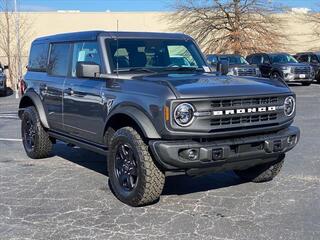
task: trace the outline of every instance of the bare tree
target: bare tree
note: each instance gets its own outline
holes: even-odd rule
[[[24,62],[23,59],[19,59],[20,56],[27,56],[28,47],[27,45],[32,34],[31,28],[32,24],[28,19],[28,18],[20,13],[15,13],[14,11],[13,0],[0,0],[0,57],[5,60],[5,64],[9,66],[8,71],[9,71],[8,78],[8,85],[14,86],[19,78],[19,61]],[[18,48],[17,39],[17,32],[19,32],[20,45],[20,49]],[[19,21],[18,30],[16,23],[17,17],[19,17]],[[21,54],[19,57],[19,51]]]
[[[274,7],[269,0],[177,0],[174,6],[175,12],[171,14],[169,20],[173,26],[173,30],[183,32],[189,34],[195,38],[203,49],[205,53],[236,53],[245,55],[253,52],[282,50],[282,43],[284,42],[285,36],[281,34],[281,20],[276,17]]]
[[[311,33],[311,37],[310,42],[312,42],[314,46],[313,48],[309,49],[310,50],[318,50],[318,49],[320,46],[319,42],[320,38],[320,13],[318,12],[314,12],[310,11],[310,12],[303,14],[300,15],[300,21],[306,24],[311,24],[311,29],[312,29]]]

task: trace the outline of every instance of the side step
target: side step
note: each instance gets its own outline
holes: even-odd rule
[[[77,139],[67,136],[66,135],[51,131],[48,131],[50,137],[52,137],[68,144],[70,144],[98,153],[107,156],[108,152],[107,148],[105,146],[91,143]]]

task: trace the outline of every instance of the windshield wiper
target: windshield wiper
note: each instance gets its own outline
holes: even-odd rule
[[[112,71],[115,72],[145,72],[154,73],[156,72],[148,68],[140,67],[134,67],[132,68],[126,68],[116,69]]]
[[[199,67],[184,67],[180,66],[182,67],[168,67],[161,69],[164,71],[204,71],[204,69]]]

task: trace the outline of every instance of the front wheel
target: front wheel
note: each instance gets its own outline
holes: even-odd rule
[[[267,163],[252,167],[248,169],[242,170],[235,170],[234,172],[242,179],[246,181],[250,181],[258,183],[263,182],[271,181],[275,177],[278,175],[283,165],[285,155],[281,155],[276,161],[269,163]]]
[[[108,169],[110,185],[114,193],[119,200],[133,207],[154,203],[160,197],[165,181],[165,175],[155,164],[148,150],[148,146],[146,145],[137,131],[130,127],[124,127],[115,132],[115,133],[111,140],[110,149],[108,156]]]
[[[302,82],[302,85],[305,86],[310,86],[311,84],[311,82]]]

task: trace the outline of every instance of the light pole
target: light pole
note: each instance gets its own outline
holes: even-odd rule
[[[17,0],[14,0],[15,21],[16,29],[17,44],[18,64],[18,79],[16,79],[15,84],[16,95],[15,93],[16,98],[19,98],[19,93],[18,86],[19,80],[23,79],[22,78],[22,69],[21,54],[21,50],[20,33],[20,14],[18,13],[17,6]]]

